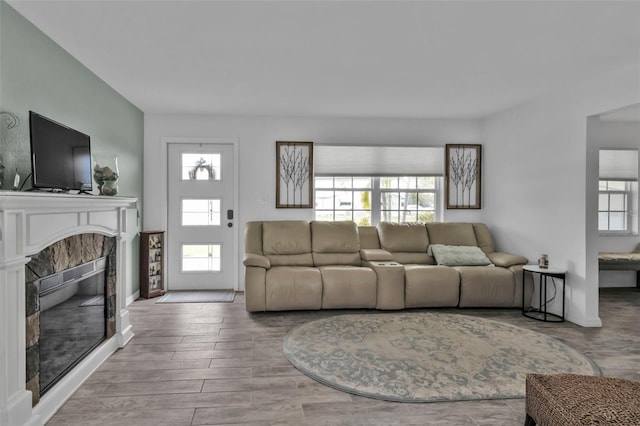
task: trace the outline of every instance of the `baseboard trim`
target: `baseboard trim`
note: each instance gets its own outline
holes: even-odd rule
[[[128,306],[140,297],[140,291],[138,290],[131,295],[129,295],[126,299],[126,306]]]
[[[597,316],[589,318],[583,317],[578,317],[573,315],[569,315],[567,319],[571,322],[583,327],[602,327],[602,323],[601,319]]]

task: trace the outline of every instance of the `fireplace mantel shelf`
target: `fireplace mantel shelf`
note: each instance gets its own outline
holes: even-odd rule
[[[113,197],[82,194],[76,195],[60,193],[0,191],[0,381],[5,383],[0,389],[0,424],[15,426],[44,424],[95,369],[119,347],[123,347],[133,336],[128,313],[126,309],[127,281],[126,266],[130,257],[128,241],[137,233],[137,198]],[[84,233],[97,233],[116,238],[117,272],[116,313],[116,333],[114,337],[106,341],[81,362],[42,397],[37,405],[32,408],[31,393],[26,390],[25,327],[25,264],[29,262],[31,256],[57,241],[70,236]]]
[[[25,192],[0,190],[0,209],[23,207],[49,211],[57,209],[70,210],[74,207],[80,206],[83,211],[104,209],[106,207],[111,207],[116,208],[124,206],[135,206],[137,199],[130,197],[104,196],[88,194],[77,194],[42,192]]]

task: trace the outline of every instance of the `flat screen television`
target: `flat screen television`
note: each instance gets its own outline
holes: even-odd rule
[[[34,112],[30,111],[29,119],[30,123],[30,137],[32,176],[32,186],[37,189],[70,190],[88,191],[92,190],[90,139],[88,135],[68,127]]]

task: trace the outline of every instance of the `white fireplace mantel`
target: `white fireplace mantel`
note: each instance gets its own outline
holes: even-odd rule
[[[98,368],[115,350],[126,345],[133,335],[126,306],[126,259],[131,255],[127,251],[127,242],[137,232],[135,225],[129,224],[130,210],[136,211],[138,202],[135,198],[4,191],[0,191],[0,426],[43,425],[62,405],[90,374]],[[25,277],[25,265],[33,255],[55,242],[70,236],[84,233],[96,233],[116,238],[116,272],[117,276],[116,303],[116,334],[98,347],[44,395],[33,409],[31,392],[26,390]]]

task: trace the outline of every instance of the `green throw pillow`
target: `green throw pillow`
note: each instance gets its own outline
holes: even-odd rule
[[[453,266],[485,266],[489,265],[493,266],[490,260],[480,248],[476,246],[457,246],[437,244],[433,244],[429,246],[428,253],[434,257],[438,265]]]

